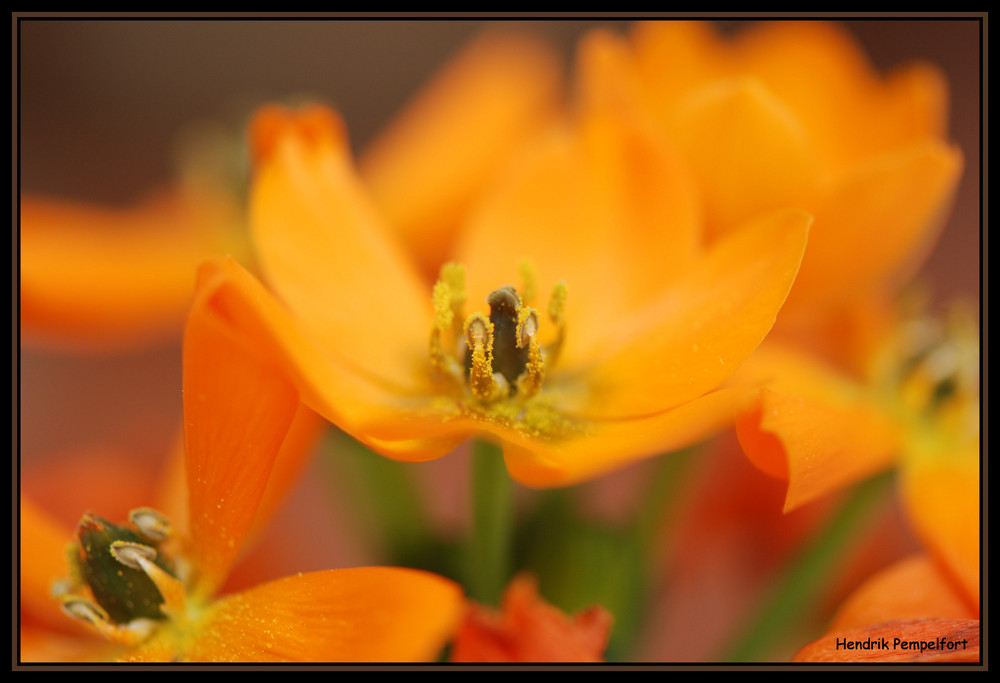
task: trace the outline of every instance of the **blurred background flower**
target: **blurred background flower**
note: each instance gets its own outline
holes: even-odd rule
[[[335,106],[344,117],[355,152],[364,152],[410,97],[458,51],[489,25],[478,21],[174,21],[25,19],[17,22],[19,57],[19,176],[21,193],[125,207],[178,177],[179,140],[201,135],[191,127],[201,122],[237,131],[251,108],[264,101],[314,97]],[[83,357],[21,346],[20,353],[20,465],[26,473],[52,456],[77,447],[110,448],[156,461],[176,434],[181,415],[179,326],[176,335],[144,349],[119,354]],[[917,277],[930,283],[937,302],[961,296],[978,304],[980,284],[980,82],[980,23],[974,19],[843,21],[880,72],[917,58],[942,67],[950,88],[950,125],[947,138],[961,148],[965,163],[952,212],[936,247]],[[722,621],[733,618],[733,600],[700,601],[704,594],[744,596],[761,585],[740,584],[722,571],[707,577],[704,571],[740,562],[755,530],[735,513],[716,523],[737,539],[734,546],[713,546],[701,556],[689,549],[682,551],[687,565],[676,572],[702,578],[675,610],[651,624],[662,632],[644,635],[644,648],[629,654],[655,660],[698,660],[718,652],[706,639],[728,635]],[[435,492],[427,497],[436,523],[461,530],[465,523],[464,458],[447,458],[407,470]],[[321,531],[329,542],[310,544],[310,564],[297,563],[298,569],[365,565],[376,550],[348,524],[341,529],[324,524]],[[548,21],[544,22],[502,22],[504,28],[531,32],[553,47],[567,70],[573,57],[575,40],[599,24],[624,34],[629,22]],[[348,516],[338,498],[329,496],[330,467],[317,461],[284,515],[320,514],[329,521]],[[641,465],[586,489],[600,516],[615,519],[614,502],[649,473],[648,466]],[[739,31],[743,22],[723,21],[716,24],[723,33]],[[541,593],[550,600],[551,585],[542,576]],[[275,527],[296,530],[302,527],[278,522]],[[796,646],[773,656],[789,658]],[[588,605],[560,605],[573,611]],[[350,483],[337,483],[349,495]],[[684,518],[670,522],[685,528]]]

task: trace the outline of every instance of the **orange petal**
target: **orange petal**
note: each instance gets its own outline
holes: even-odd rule
[[[830,306],[895,288],[907,281],[931,248],[941,228],[961,171],[961,156],[958,150],[937,142],[927,141],[904,148],[857,166],[830,187],[815,205],[815,223],[801,273],[789,298],[786,314],[801,317],[822,315]]]
[[[501,614],[473,604],[468,607],[461,627],[455,640],[450,662],[600,662],[607,643],[613,619],[609,613],[598,605],[571,617],[545,602],[538,596],[537,581],[531,575],[523,574],[514,578],[504,593]]]
[[[808,132],[793,112],[755,79],[736,79],[715,82],[691,92],[678,104],[667,128],[692,167],[703,195],[709,235],[717,236],[749,220],[758,214],[788,206],[807,206],[817,179],[818,169]]]
[[[214,208],[188,201],[180,196],[157,197],[129,209],[114,209],[22,197],[20,208],[20,297],[22,334],[26,341],[80,349],[121,349],[177,334],[193,295],[196,265],[202,260],[225,252],[230,245],[220,237],[226,217]]]
[[[516,147],[535,133],[554,113],[560,77],[558,62],[548,48],[528,37],[510,34],[482,34],[452,60],[365,152],[360,161],[361,173],[375,200],[393,226],[400,230],[405,242],[431,281],[446,258],[454,233],[478,191]]]
[[[53,596],[53,588],[56,582],[69,578],[68,545],[73,540],[73,528],[67,528],[50,518],[23,493],[20,500],[20,553],[20,591],[21,609],[50,625],[69,630],[71,620],[62,612],[58,602]]]
[[[664,292],[657,301],[631,320],[622,321],[615,326],[615,338],[606,351],[607,360],[599,363],[586,379],[594,396],[589,410],[594,417],[602,418],[651,415],[699,397],[719,385],[737,369],[768,333],[793,281],[804,249],[811,217],[797,210],[785,210],[763,217],[718,243],[710,252]]]
[[[975,437],[962,443],[934,444],[916,443],[909,449],[901,465],[901,478],[903,498],[908,517],[921,540],[938,561],[945,566],[961,587],[967,600],[978,607],[980,602],[980,546],[982,541],[980,527],[981,510],[980,503],[980,445],[978,431]]]
[[[349,361],[370,374],[404,386],[419,383],[413,367],[415,353],[422,359],[432,320],[430,290],[371,203],[352,166],[342,125],[334,112],[317,106],[294,113],[274,107],[259,110],[252,127],[258,163],[251,193],[250,221],[264,278],[320,344],[335,349]]]
[[[446,579],[421,571],[391,568],[355,568],[303,574],[271,582],[245,592],[225,597],[210,606],[198,625],[196,634],[175,644],[166,639],[149,644],[149,652],[136,652],[137,661],[170,650],[180,661],[207,662],[405,662],[434,661],[453,632],[459,618],[462,598],[459,587]]]
[[[741,71],[761,80],[770,91],[792,110],[808,131],[819,160],[825,168],[840,167],[867,153],[866,146],[857,139],[865,130],[871,110],[870,94],[875,94],[877,83],[876,76],[863,51],[851,35],[833,22],[774,22],[755,24],[737,39]]]
[[[277,366],[230,329],[205,306],[196,304],[192,309],[185,331],[183,372],[186,467],[189,496],[189,520],[194,546],[193,551],[204,590],[211,591],[224,579],[255,516],[276,457],[299,405],[298,394]]]
[[[25,623],[23,616],[18,633],[18,662],[35,664],[46,663],[96,663],[113,661],[124,652],[122,646],[100,639],[92,630],[80,635],[71,635],[39,626],[33,623]],[[65,621],[70,621],[69,617],[62,615]]]
[[[824,162],[833,169],[843,168],[864,158],[879,154],[925,138],[942,138],[947,132],[947,87],[943,76],[937,68],[926,64],[915,64],[897,70],[885,79],[879,78],[854,38],[832,22],[775,22],[747,32],[741,41],[748,68],[760,78],[785,102],[792,107],[811,132]]]
[[[638,67],[648,101],[664,126],[671,120],[678,102],[690,91],[712,81],[731,77],[734,73],[732,49],[728,43],[715,34],[711,23],[686,21],[650,21],[636,23],[632,29],[632,41]]]
[[[300,322],[253,277],[232,260],[207,265],[202,269],[196,306],[201,308],[201,315],[211,318],[279,364],[302,393],[302,401],[321,415],[368,445],[404,460],[426,460],[443,455],[456,445],[451,436],[444,443],[432,442],[389,444],[394,441],[410,442],[411,436],[398,434],[394,426],[406,418],[437,421],[443,418],[441,411],[431,408],[436,395],[429,390],[419,393],[409,393],[396,384],[382,382],[360,373],[340,356],[335,348],[318,345],[315,339],[302,329]]]
[[[922,663],[969,662],[980,662],[980,624],[978,620],[962,619],[915,619],[895,621],[842,631],[825,636],[806,646],[793,657],[793,662],[918,662]]]
[[[935,618],[976,619],[979,614],[970,607],[954,584],[940,571],[940,567],[925,556],[913,556],[896,564],[872,577],[853,593],[838,611],[827,631],[832,633],[894,620]]]
[[[507,434],[497,435],[505,439],[504,454],[506,465],[512,477],[524,485],[536,487],[566,486],[596,477],[640,459],[669,453],[694,445],[733,423],[737,415],[749,408],[757,393],[753,387],[732,387],[714,392],[652,417],[594,422],[583,436],[561,440],[530,440]]]
[[[595,346],[614,332],[615,322],[651,300],[666,283],[674,280],[691,261],[699,247],[698,218],[689,176],[658,134],[629,108],[609,95],[584,111],[577,125],[554,130],[524,153],[483,202],[459,241],[456,260],[466,265],[470,305],[481,311],[488,292],[508,284],[520,288],[519,264],[527,259],[537,270],[540,301],[528,303],[542,309],[556,283],[565,282],[568,288],[567,325],[570,330],[559,362],[565,367],[588,361]]]
[[[891,465],[899,456],[901,445],[899,428],[867,394],[865,389],[820,361],[776,344],[761,346],[741,371],[741,380],[768,382],[768,388],[761,391],[760,411],[747,415],[738,422],[737,429],[741,444],[752,462],[768,474],[787,479],[789,487],[784,510],[789,511],[807,502],[871,475]]]
[[[253,531],[258,532],[266,526],[275,512],[285,500],[288,493],[298,480],[309,459],[315,452],[327,423],[308,407],[300,404],[273,465],[262,500],[258,508]]]

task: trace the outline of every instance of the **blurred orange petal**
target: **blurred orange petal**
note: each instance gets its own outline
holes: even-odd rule
[[[693,169],[703,198],[709,236],[715,237],[763,212],[789,206],[809,206],[819,170],[807,131],[791,110],[757,81],[750,79],[738,79],[711,83],[692,92],[678,103],[667,128]]]
[[[72,348],[122,349],[177,333],[193,295],[196,265],[202,260],[224,253],[231,245],[221,236],[233,218],[216,206],[191,201],[181,195],[158,196],[130,208],[117,209],[24,197],[20,204],[20,285],[21,331],[25,341]]]
[[[542,600],[538,593],[537,582],[531,575],[522,574],[513,579],[503,595],[501,613],[473,604],[468,606],[460,629],[455,639],[450,661],[467,663],[560,662],[602,662],[613,620],[612,616],[599,605],[570,617]]]
[[[744,380],[768,382],[768,388],[761,391],[760,413],[748,414],[737,423],[741,444],[752,462],[765,472],[788,480],[788,492],[785,505],[787,511],[890,466],[898,457],[902,442],[898,427],[866,393],[866,389],[832,368],[791,348],[774,344],[762,346],[740,371]]]
[[[424,272],[432,281],[442,263],[448,258],[447,248],[478,191],[522,141],[531,136],[553,117],[560,84],[560,67],[547,46],[523,35],[492,33],[479,36],[440,71],[435,77],[369,147],[359,161],[362,177],[390,224],[396,227]]]
[[[740,57],[740,68],[746,73],[754,74],[778,97],[789,106],[810,133],[810,139],[824,168],[835,168],[855,160],[868,151],[860,143],[856,134],[863,131],[872,108],[871,99],[877,84],[875,73],[859,45],[851,35],[834,22],[780,22],[755,23],[735,41]]]
[[[676,102],[691,90],[707,82],[734,76],[732,57],[724,40],[717,36],[710,23],[691,21],[649,21],[635,23],[631,30],[631,40],[641,81],[645,84],[645,97],[663,125],[671,120]]]
[[[982,512],[980,504],[980,442],[978,432],[974,438],[942,444],[917,443],[901,465],[901,482],[903,499],[908,516],[922,542],[938,561],[942,562],[958,583],[967,599],[978,608],[980,601],[980,548],[981,544],[980,521]]]
[[[63,526],[54,520],[26,496],[22,495],[20,499],[19,559],[20,563],[20,598],[22,611],[27,611],[47,624],[68,629],[69,624],[58,603],[53,597],[53,589],[56,582],[68,576],[69,569],[67,545],[72,536],[72,528]]]
[[[810,238],[810,247],[803,261],[801,274],[789,299],[787,315],[814,317],[821,315],[833,304],[844,305],[870,293],[892,293],[910,277],[934,243],[941,228],[961,171],[961,154],[955,149],[934,140],[906,147],[852,168],[851,172],[838,178],[815,204],[815,228]],[[845,274],[845,264],[851,265]]]
[[[925,556],[917,555],[906,559],[873,576],[854,592],[840,608],[829,627],[828,632],[838,632],[873,624],[903,619],[947,618],[954,619],[973,619],[978,617],[963,596],[941,571],[939,566]]]

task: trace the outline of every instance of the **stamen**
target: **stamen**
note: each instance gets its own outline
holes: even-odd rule
[[[141,568],[154,584],[163,598],[163,602],[160,606],[162,612],[167,616],[175,619],[186,612],[186,589],[182,582],[158,566],[150,559],[140,556],[137,561]]]
[[[538,282],[535,266],[526,260],[517,264],[523,283],[523,296],[512,286],[505,286],[491,292],[485,299],[490,308],[488,317],[476,312],[460,322],[466,297],[465,269],[460,264],[448,263],[443,266],[433,289],[434,322],[430,342],[431,366],[438,377],[450,381],[456,389],[455,397],[473,395],[479,404],[487,404],[491,417],[498,418],[510,411],[510,420],[527,422],[530,409],[524,402],[540,392],[548,368],[555,362],[565,337],[565,305],[568,287],[562,282],[554,288],[549,307],[549,315],[557,327],[557,337],[551,346],[543,349],[541,345],[539,312],[524,303],[537,296]],[[478,405],[474,410],[481,410],[486,405]]]
[[[106,613],[113,624],[127,624],[139,618],[159,620],[166,617],[162,610],[163,596],[144,568],[143,563],[157,563],[164,572],[173,571],[172,563],[159,552],[155,542],[150,542],[137,532],[125,527],[115,525],[88,512],[79,523],[77,535],[78,541],[71,559],[75,576],[79,576],[82,583],[87,585],[94,599]]]
[[[464,267],[457,264],[447,263],[442,266],[439,280],[435,283],[433,291],[433,302],[435,314],[434,327],[431,335],[430,348],[431,364],[438,375],[447,379],[459,389],[464,385],[464,375],[460,364],[452,353],[446,352],[444,337],[451,330],[456,339],[462,333],[461,312],[466,297]]]
[[[471,353],[471,360],[469,370],[469,384],[474,395],[484,401],[491,401],[497,394],[498,388],[493,376],[493,359],[494,325],[480,313],[475,313],[468,318],[465,327],[466,340]]]
[[[447,331],[452,325],[455,317],[451,306],[452,294],[449,286],[444,280],[440,280],[435,283],[433,290],[433,299],[435,315],[435,319],[434,324],[435,330],[442,332]]]
[[[519,274],[522,281],[522,303],[529,306],[536,298],[538,291],[538,283],[537,272],[534,263],[526,259],[520,262],[518,266]]]
[[[70,617],[89,623],[102,635],[109,640],[129,646],[134,646],[140,644],[151,636],[156,627],[156,623],[148,619],[137,619],[129,623],[121,625],[116,624],[111,621],[106,611],[99,606],[88,600],[77,596],[66,596],[61,603],[62,609]]]
[[[549,315],[552,322],[560,328],[564,326],[565,322],[565,308],[568,295],[568,287],[565,282],[559,282],[553,289],[549,305]]]
[[[566,332],[565,311],[568,294],[568,287],[565,282],[559,282],[553,289],[549,305],[549,316],[551,320],[557,327],[557,339],[546,348],[545,361],[548,366],[554,365],[561,351],[565,338]]]
[[[139,530],[142,535],[154,542],[160,542],[165,540],[171,536],[172,532],[172,528],[169,519],[161,513],[151,508],[138,508],[129,512],[129,519]]]
[[[538,317],[537,312],[530,308],[522,308],[519,313],[517,331],[519,346],[528,348],[528,359],[524,370],[517,380],[517,393],[520,398],[526,399],[536,395],[541,388],[545,372],[545,365],[536,332],[538,328]]]
[[[538,329],[538,317],[537,312],[530,308],[525,307],[521,309],[518,315],[517,335],[517,347],[522,348],[528,345],[530,339],[535,336]]]
[[[141,569],[139,561],[142,558],[150,561],[155,560],[157,553],[156,549],[152,547],[138,543],[123,541],[116,541],[110,544],[110,553],[117,561],[126,566],[135,569]]]
[[[75,596],[67,596],[61,601],[61,606],[64,612],[71,617],[91,624],[106,623],[110,621],[106,611],[96,604],[86,599]]]
[[[449,294],[449,305],[452,312],[453,329],[457,337],[462,333],[462,309],[467,298],[465,266],[450,262],[443,265],[440,272],[440,282],[446,283]]]

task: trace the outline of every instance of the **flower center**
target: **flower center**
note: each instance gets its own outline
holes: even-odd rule
[[[103,635],[116,642],[133,645],[145,640],[156,629],[156,623],[180,614],[185,606],[185,588],[177,577],[178,569],[162,546],[167,546],[173,537],[169,520],[162,514],[149,508],[139,508],[129,513],[130,526],[119,526],[90,513],[85,514],[78,525],[76,542],[70,555],[71,578],[56,591],[64,610],[69,616],[88,622]]]
[[[892,359],[885,364],[890,369],[884,376],[883,382],[893,396],[897,396],[901,410],[918,424],[932,423],[941,425],[949,423],[961,429],[978,428],[979,344],[974,324],[957,311],[945,320],[924,317],[913,320],[902,327],[897,337],[885,352]]]
[[[524,299],[510,285],[494,290],[486,299],[491,311],[488,318],[480,313],[472,313],[462,323],[462,310],[466,299],[465,272],[462,266],[449,263],[442,268],[440,278],[434,288],[435,321],[430,346],[431,363],[438,375],[462,391],[470,393],[482,406],[504,401],[524,401],[533,397],[541,390],[547,369],[553,365],[563,341],[565,331],[564,318],[566,287],[564,283],[556,285],[549,308],[550,319],[558,328],[558,337],[552,345],[543,350],[538,339],[539,316],[536,310],[527,305],[537,288],[533,269],[528,264],[522,264],[521,273],[524,280]]]

